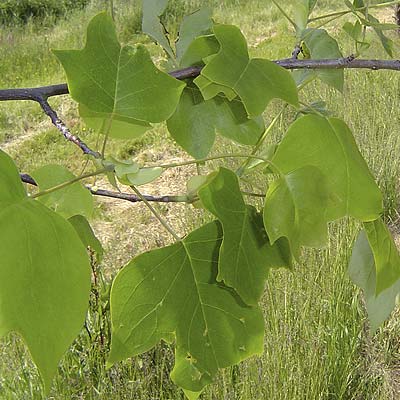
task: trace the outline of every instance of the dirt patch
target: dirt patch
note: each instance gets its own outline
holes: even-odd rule
[[[106,275],[114,275],[117,270],[138,254],[156,247],[161,247],[173,242],[173,238],[160,224],[144,203],[136,203],[115,199],[96,197],[97,206],[101,211],[101,218],[92,221],[93,229],[105,248],[105,257],[103,264]],[[181,195],[186,193],[186,181],[197,172],[194,165],[167,169],[160,178],[153,182],[139,187],[141,193],[155,196],[168,195]],[[179,236],[183,236],[193,227],[187,224],[188,218],[191,213],[195,215],[201,213],[185,203],[151,203]],[[172,163],[184,161],[183,157],[168,158],[167,154],[158,159],[158,163]],[[97,182],[97,186],[106,189],[115,190],[104,178]],[[121,186],[121,190],[133,194],[129,187]]]

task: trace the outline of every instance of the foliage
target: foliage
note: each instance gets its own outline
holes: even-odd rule
[[[60,17],[66,14],[67,11],[78,8],[83,8],[88,4],[90,0],[0,0],[0,24],[6,25],[23,24],[32,19],[36,19],[40,20],[49,16]]]
[[[93,206],[89,191],[78,181],[91,176],[106,175],[114,186],[127,185],[145,203],[175,240],[173,244],[139,255],[120,271],[113,283],[110,296],[112,335],[108,366],[151,349],[161,340],[175,345],[175,366],[170,377],[194,400],[214,378],[219,369],[228,367],[262,351],[264,324],[259,304],[270,268],[290,267],[302,258],[302,247],[324,247],[328,239],[327,223],[349,216],[363,223],[365,228],[356,243],[350,265],[350,277],[364,290],[373,331],[389,316],[399,289],[400,257],[388,230],[382,221],[382,195],[359,150],[349,127],[341,119],[329,117],[301,100],[301,87],[317,79],[339,90],[343,88],[344,75],[336,70],[293,75],[270,60],[249,57],[247,42],[238,27],[214,23],[208,10],[201,10],[183,20],[176,48],[164,29],[161,18],[168,2],[149,0],[143,10],[143,30],[164,48],[170,66],[203,68],[194,80],[179,81],[155,66],[145,46],[120,45],[111,17],[104,13],[96,15],[88,25],[86,45],[83,50],[56,50],[55,54],[65,69],[72,98],[78,103],[82,119],[105,138],[98,158],[90,156],[93,172],[76,177],[61,166],[44,166],[32,173],[40,189],[27,196],[12,159],[0,151],[1,258],[0,313],[0,336],[15,330],[24,338],[48,391],[58,362],[82,325],[88,302],[90,279],[84,246],[96,251],[100,261],[103,251],[85,217],[90,217]],[[183,199],[211,213],[217,220],[197,228],[181,239],[141,194],[137,186],[153,181],[167,168],[225,158],[242,159],[242,165],[236,172],[225,167],[191,181],[189,192]],[[135,138],[142,135],[156,123],[165,122],[173,139],[195,159],[186,162],[142,167],[134,160],[120,160],[106,154],[108,137]],[[336,58],[341,56],[338,44],[324,29],[307,27],[315,2],[305,1],[293,24],[305,59]],[[262,115],[272,99],[279,100],[282,108],[291,107],[297,115],[282,139],[263,154],[258,151],[277,119],[265,129]],[[242,179],[261,167],[268,185],[262,209],[247,203],[242,192]],[[360,24],[374,28],[386,52],[391,55],[391,43],[382,32],[388,28],[370,15],[363,2],[353,1],[346,12],[356,15]],[[245,153],[209,156],[217,133],[253,149]],[[355,25],[344,29],[359,45],[364,39]]]

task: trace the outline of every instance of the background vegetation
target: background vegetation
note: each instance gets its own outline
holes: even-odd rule
[[[266,329],[264,355],[223,372],[215,384],[206,390],[203,399],[398,399],[400,395],[400,319],[398,313],[372,338],[368,336],[368,328],[361,295],[346,276],[346,269],[357,227],[346,220],[331,225],[331,246],[322,250],[305,252],[302,263],[292,271],[273,271],[267,285],[264,298]],[[108,255],[100,266],[94,264],[94,287],[86,327],[64,359],[52,390],[51,399],[181,399],[182,395],[169,380],[168,374],[173,364],[173,352],[167,345],[161,345],[155,350],[105,371],[109,337],[108,304],[107,300],[110,277],[133,256],[149,248],[166,244],[168,239],[152,217],[142,205],[124,204],[106,200],[97,200],[97,210],[92,222],[106,249]],[[109,6],[109,1],[0,1],[0,88],[44,85],[66,81],[61,68],[50,49],[80,48],[84,43],[85,29],[90,17]],[[330,111],[344,119],[354,131],[360,148],[384,193],[386,219],[397,233],[398,218],[400,162],[399,111],[399,73],[386,71],[347,71],[344,95],[315,82],[303,94],[308,102],[325,100]],[[252,55],[276,59],[290,56],[294,42],[291,29],[277,9],[268,0],[173,0],[164,18],[168,30],[173,38],[183,15],[202,5],[213,6],[216,21],[238,25],[249,40]],[[0,146],[16,160],[21,171],[29,172],[43,163],[65,164],[78,174],[86,162],[73,146],[65,142],[41,112],[37,104],[25,102],[0,103]],[[14,335],[9,335],[0,345],[0,399],[42,399],[41,384],[22,342]],[[170,141],[163,126],[159,126],[139,141],[111,141],[109,152],[123,158],[136,157],[143,162],[186,158],[185,154]],[[165,60],[160,50],[140,33],[140,8],[137,1],[114,1],[115,15],[121,39],[130,43],[142,42],[148,45],[156,62],[162,65]],[[177,232],[183,234],[207,216],[184,206],[167,204],[160,207]],[[67,95],[51,101],[70,128],[89,143],[94,144],[97,138],[80,123],[75,106]],[[190,168],[181,168],[165,174],[162,180],[146,188],[146,192],[168,194],[183,192],[185,179],[194,171]],[[340,18],[327,27],[339,40],[346,55],[354,51],[341,28],[345,20]],[[271,142],[278,140],[296,115],[286,111],[271,136]],[[341,0],[320,0],[316,12],[320,14],[344,8]],[[231,151],[233,145],[219,139],[213,153]],[[386,58],[376,42],[365,57]],[[264,116],[268,122],[280,105],[274,102]],[[379,12],[380,19],[392,22],[391,10]],[[265,178],[261,173],[254,186],[265,187]],[[393,32],[397,58],[399,37]],[[38,14],[28,11],[30,5],[37,5]],[[284,4],[290,12],[292,0]]]

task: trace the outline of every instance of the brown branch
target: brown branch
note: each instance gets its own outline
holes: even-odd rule
[[[355,59],[351,56],[337,59],[324,59],[318,60],[304,59],[300,60],[291,58],[286,59],[276,60],[274,62],[286,69],[367,69],[378,70],[383,69],[400,71],[400,60],[395,60]],[[28,100],[39,101],[39,99],[47,99],[50,97],[62,95],[70,93],[66,84],[58,84],[54,85],[34,88],[6,89],[0,90],[0,101],[15,100]],[[191,67],[170,72],[169,74],[177,79],[181,80],[193,78],[199,76],[203,67]]]
[[[101,189],[94,188],[88,185],[84,186],[94,195],[98,196],[111,198],[123,200],[135,203],[144,201],[142,199],[135,195],[127,193],[110,191],[109,190]],[[142,195],[146,200],[150,202],[173,203],[184,202],[188,203],[189,202],[186,196],[182,196],[166,195],[160,196]],[[36,181],[30,175],[26,174],[20,174],[20,178],[22,182],[35,186],[37,186]]]
[[[49,116],[52,122],[55,126],[61,133],[65,139],[75,144],[82,150],[84,154],[90,155],[96,158],[101,158],[101,154],[89,148],[79,137],[72,134],[68,128],[58,116],[54,109],[50,106],[46,99],[41,98],[37,100],[43,110],[47,116]]]
[[[63,95],[69,93],[67,84],[59,84],[34,88],[28,88],[6,89],[0,90],[0,101],[19,100],[29,100],[38,102],[43,110],[50,118],[52,122],[65,138],[79,147],[83,152],[97,158],[101,157],[99,153],[91,149],[78,137],[73,135],[51,107],[47,101],[49,97]],[[296,59],[298,49],[295,49],[291,58],[279,60],[275,60],[274,62],[284,68],[289,69],[365,69],[379,70],[382,69],[400,71],[400,60],[370,60],[356,59],[352,56],[343,58],[335,59],[312,60],[306,59],[300,60]],[[203,67],[197,66],[187,68],[170,72],[169,74],[179,80],[190,79],[199,76]]]

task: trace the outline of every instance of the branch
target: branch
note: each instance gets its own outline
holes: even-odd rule
[[[100,153],[91,149],[78,137],[72,134],[68,128],[58,116],[54,109],[51,107],[45,98],[39,98],[37,101],[45,113],[45,114],[49,116],[52,122],[61,133],[65,139],[75,144],[82,150],[84,154],[90,155],[96,158],[101,158]]]
[[[273,61],[277,64],[286,69],[367,69],[378,70],[383,69],[400,71],[400,60],[355,59],[351,56],[347,57],[334,59],[325,59],[317,60],[305,59],[299,60],[291,58],[278,60]],[[54,85],[34,88],[6,89],[0,90],[0,101],[15,100],[30,100],[39,102],[39,99],[47,99],[50,97],[62,95],[69,93],[67,84],[58,84]],[[193,78],[199,76],[203,67],[199,66],[172,71],[169,74],[179,80],[183,80]]]
[[[50,118],[52,122],[67,140],[75,144],[82,150],[84,154],[88,154],[96,158],[102,157],[98,152],[91,149],[78,137],[73,135],[51,107],[47,101],[49,97],[63,95],[69,93],[67,84],[58,84],[55,85],[31,88],[4,89],[0,90],[0,101],[19,100],[29,100],[38,102],[43,110]],[[336,59],[327,59],[315,60],[305,59],[301,60],[295,59],[298,49],[295,49],[291,58],[279,60],[275,60],[274,62],[284,68],[292,70],[293,69],[367,69],[378,70],[382,69],[400,71],[400,60],[376,60],[356,59],[352,56]],[[177,79],[181,80],[193,78],[199,76],[203,67],[199,66],[196,66],[170,72],[169,74]]]
[[[135,203],[144,201],[142,199],[135,195],[127,193],[117,192],[101,189],[96,189],[88,185],[84,186],[94,195],[104,197],[113,198],[117,199],[124,200]],[[187,196],[179,196],[169,195],[159,196],[143,195],[144,199],[149,202],[174,203],[183,202],[189,202]],[[26,174],[20,174],[20,178],[22,182],[35,186],[37,186],[36,182],[30,175]]]

